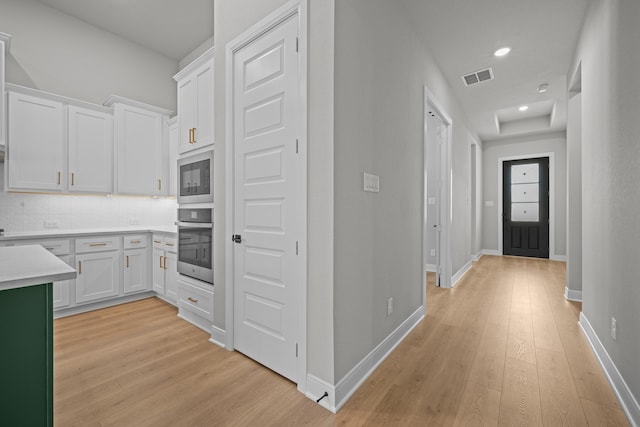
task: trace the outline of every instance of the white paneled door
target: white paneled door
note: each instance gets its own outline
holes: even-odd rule
[[[298,24],[297,17],[293,16],[234,53],[234,74],[233,100],[234,110],[234,233],[234,328],[234,346],[239,351],[291,380],[297,381],[298,293],[303,285],[300,278],[301,260],[297,253],[300,227],[299,195],[297,181],[298,173],[304,168],[297,153],[297,135],[299,87],[297,44]]]

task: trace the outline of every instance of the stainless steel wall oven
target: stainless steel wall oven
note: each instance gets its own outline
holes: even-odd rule
[[[178,208],[178,261],[177,265],[178,273],[209,283],[213,284],[213,208]]]

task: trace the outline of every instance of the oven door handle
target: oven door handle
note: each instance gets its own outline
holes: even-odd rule
[[[177,222],[177,226],[179,227],[188,228],[213,228],[213,224],[211,223],[202,223],[182,222]]]

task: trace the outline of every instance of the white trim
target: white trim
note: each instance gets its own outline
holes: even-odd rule
[[[559,261],[566,262],[567,260],[567,259],[566,255],[551,255],[551,253],[549,259],[555,261]]]
[[[582,301],[582,291],[572,290],[567,287],[565,287],[565,299],[569,301],[583,302]]]
[[[163,115],[172,116],[176,113],[174,111],[163,108],[142,102],[121,96],[117,95],[110,95],[103,103],[104,107],[113,108],[114,104],[118,103],[154,112]]]
[[[4,42],[5,48],[4,55],[7,56],[9,55],[10,51],[11,44],[11,40],[12,36],[11,35],[6,33],[0,32],[0,42]]]
[[[76,306],[68,308],[64,308],[56,309],[53,313],[54,320],[56,319],[78,314],[128,303],[145,299],[157,297],[155,291],[147,291],[142,293],[125,296],[113,299],[110,299],[93,303]]]
[[[472,261],[477,263],[484,254],[484,250],[480,250],[478,253],[472,256]]]
[[[212,324],[211,329],[211,337],[209,341],[214,344],[218,345],[218,346],[223,348],[227,348],[225,344],[226,342],[226,335],[225,331],[219,328]],[[232,350],[234,349],[229,349]]]
[[[411,315],[374,349],[342,378],[335,387],[334,398],[336,402],[332,408],[328,408],[333,412],[337,412],[361,385],[419,323],[425,316],[425,307],[421,306]]]
[[[470,259],[463,267],[456,272],[452,278],[452,283],[451,287],[455,287],[458,283],[463,277],[472,267],[472,262]]]
[[[307,387],[306,396],[310,399],[315,401],[321,406],[334,413],[336,413],[338,409],[335,404],[335,397],[336,387],[326,382],[311,374],[307,374]],[[317,402],[326,392],[328,396]]]
[[[500,256],[502,255],[500,251],[496,250],[488,249],[483,249],[482,251],[482,255],[496,256]]]
[[[209,61],[214,59],[214,47],[212,46],[199,56],[174,75],[173,78],[176,82],[182,80],[183,78],[207,63]]]
[[[438,265],[432,264],[426,264],[425,269],[426,272],[436,272],[437,266]]]
[[[234,187],[233,112],[233,78],[234,74],[233,59],[236,52],[291,17],[297,17],[299,46],[298,59],[299,78],[297,135],[299,142],[299,162],[302,166],[297,178],[298,187],[299,231],[299,251],[300,261],[298,300],[298,329],[297,334],[299,354],[297,365],[297,376],[296,381],[298,390],[306,394],[307,380],[307,256],[307,143],[307,121],[308,101],[307,96],[308,76],[308,0],[291,0],[252,26],[227,44],[225,48],[226,67],[225,98],[225,236],[231,237],[234,230],[234,206],[233,191]],[[230,238],[225,238],[225,334],[224,339],[225,349],[234,350],[234,248]]]
[[[549,157],[549,260],[556,256],[555,251],[555,160],[555,152],[548,152],[546,153],[536,153],[513,156],[502,157],[498,158],[498,245],[498,251],[499,255],[503,255],[503,224],[502,220],[503,214],[503,164],[505,161],[518,160],[522,160],[546,157]]]
[[[113,109],[114,108],[92,103],[77,99],[55,94],[32,88],[6,82],[5,85],[5,91],[7,91],[32,96],[62,103],[88,109],[106,114],[113,114]]]
[[[583,312],[581,312],[579,324],[588,341],[610,384],[620,404],[630,423],[634,427],[640,427],[640,405],[636,399],[602,343]]]

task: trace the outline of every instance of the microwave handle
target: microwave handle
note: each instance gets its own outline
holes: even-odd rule
[[[180,222],[177,222],[178,227],[189,228],[213,228],[213,224],[211,223],[200,223],[184,222],[178,221]]]

